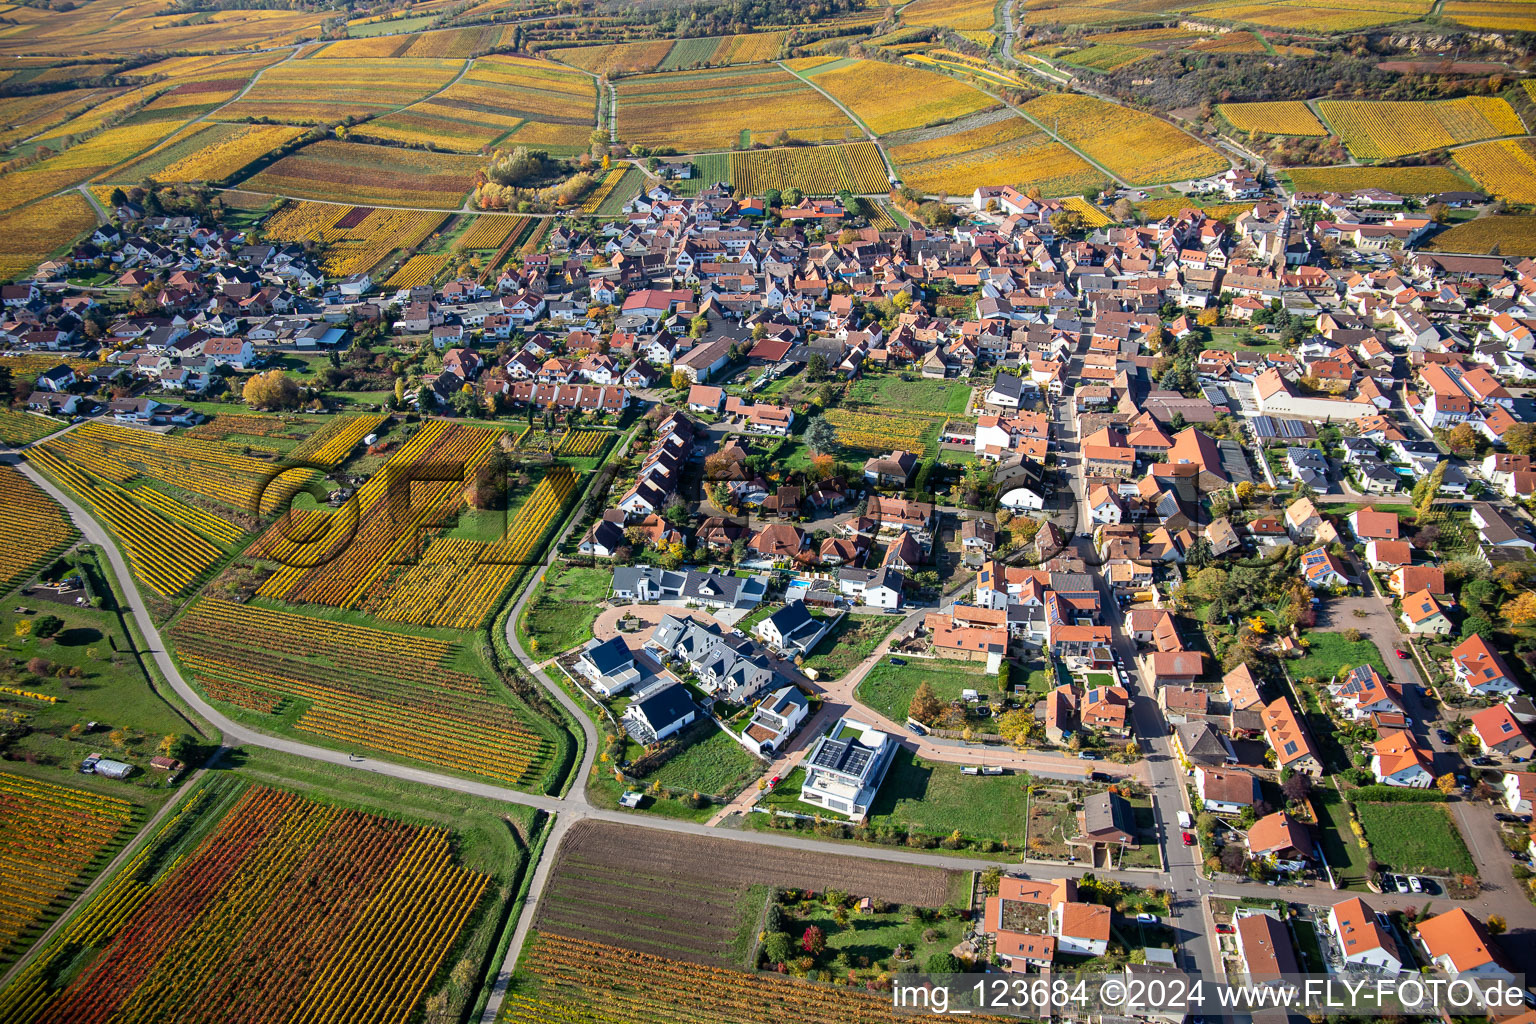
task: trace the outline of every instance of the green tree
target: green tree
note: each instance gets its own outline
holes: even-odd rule
[[[62,619],[51,614],[44,614],[35,620],[33,624],[33,634],[38,637],[43,638],[51,637],[60,632],[65,624]]]
[[[789,934],[781,931],[769,932],[763,943],[763,954],[766,960],[772,964],[786,963],[794,954],[793,939]]]
[[[836,432],[831,423],[821,416],[816,416],[810,420],[804,433],[804,442],[810,450],[818,454],[824,454],[831,451],[836,442]]]
[[[926,966],[929,974],[959,973],[963,971],[963,964],[954,954],[946,952],[939,952],[929,956]]]
[[[1429,476],[1419,481],[1413,489],[1412,497],[1417,513],[1421,516],[1428,512],[1437,496],[1442,485],[1448,465],[1448,460],[1440,460]]]

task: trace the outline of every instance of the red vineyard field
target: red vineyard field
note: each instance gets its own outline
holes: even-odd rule
[[[29,999],[8,1005],[8,1015],[19,1024],[105,1024],[109,1021],[174,1021],[178,1024],[309,1022],[368,1024],[408,1020],[486,889],[488,878],[455,865],[448,833],[370,814],[326,806],[283,791],[255,787],[245,792],[210,835],[159,879],[95,944],[100,951],[61,989],[30,973],[21,980],[30,987]]]

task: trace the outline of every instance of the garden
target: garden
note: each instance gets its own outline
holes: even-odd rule
[[[1439,875],[1458,875],[1475,873],[1474,863],[1449,810],[1439,802],[1361,802],[1354,805],[1356,813],[1371,845],[1373,858],[1386,870]]]
[[[818,644],[804,661],[804,668],[813,669],[822,679],[837,679],[851,670],[866,658],[901,620],[895,616],[865,616],[845,615],[839,622]]]
[[[887,658],[876,664],[856,689],[854,695],[857,700],[895,722],[904,722],[908,716],[914,694],[923,683],[927,683],[936,698],[943,704],[961,700],[963,690],[970,689],[985,693],[996,690],[996,676],[987,674],[981,666],[973,663],[948,660],[908,659],[901,665],[894,664]]]
[[[605,569],[576,567],[560,564],[547,571],[537,593],[531,601],[519,626],[520,640],[529,651],[545,657],[575,648],[592,638],[592,626],[601,611],[600,604],[607,598],[611,584],[611,573]]]

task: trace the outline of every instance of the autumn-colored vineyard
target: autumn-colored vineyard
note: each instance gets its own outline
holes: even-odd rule
[[[924,420],[882,414],[860,413],[839,409],[830,409],[824,416],[835,427],[835,437],[838,444],[848,448],[871,452],[878,452],[899,449],[925,455],[927,448],[925,435],[932,425]]]
[[[76,536],[76,530],[56,503],[18,471],[8,466],[0,466],[0,590],[8,589]]]
[[[255,711],[275,712],[292,700],[308,705],[296,724],[296,729],[517,785],[532,784],[548,763],[549,742],[510,706],[498,700],[479,677],[453,667],[464,654],[460,644],[328,621],[205,598],[170,629],[182,664],[211,697]]]
[[[55,989],[57,974],[29,970],[19,979],[0,1009],[15,1024],[104,1024],[108,1021],[267,1022],[388,1022],[408,1020],[485,892],[488,878],[455,864],[448,833],[358,811],[333,808],[281,790],[247,789],[209,836],[121,909],[98,922],[99,935],[67,935],[60,950],[89,946],[100,950],[69,982]],[[110,888],[94,901],[88,915],[120,895]]]
[[[594,430],[571,430],[563,436],[556,451],[559,455],[582,456],[591,456],[597,454],[608,439],[613,436],[610,432]]]
[[[241,454],[235,446],[184,436],[178,437],[91,421],[62,437],[48,441],[43,447],[52,455],[99,478],[124,485],[139,477],[156,480],[247,513],[270,513],[285,507],[292,495],[319,476],[316,471],[293,470],[277,477],[282,466]]]
[[[643,1021],[665,1021],[680,1024],[895,1024],[912,1018],[893,1012],[889,994],[805,982],[775,974],[755,974],[733,969],[679,961],[619,947],[539,932],[524,951],[519,970],[531,976],[529,985],[507,995],[498,1024],[626,1024]]]
[[[430,420],[398,450],[384,468],[372,476],[343,508],[333,514],[288,510],[250,550],[250,554],[278,562],[284,567],[265,582],[260,591],[262,596],[351,608],[390,567],[415,551],[422,529],[445,522],[463,487],[463,479],[488,456],[499,435],[497,431]]]
[[[33,450],[29,457],[66,484],[93,508],[95,514],[111,527],[130,557],[139,576],[158,593],[168,597],[182,593],[195,583],[201,575],[224,556],[221,550],[180,521],[165,519],[130,500],[126,490],[108,482],[95,483],[89,475],[74,468],[46,448]],[[175,502],[190,515],[202,511]],[[162,495],[166,503],[175,501]]]
[[[577,484],[575,473],[566,466],[553,466],[510,520],[504,539],[491,544],[459,539],[432,540],[418,560],[395,577],[378,580],[362,606],[382,618],[414,624],[472,629],[481,627],[521,568],[531,563],[543,539],[560,518],[560,513]]]
[[[46,919],[82,881],[97,858],[132,820],[134,807],[127,802],[0,771],[0,963],[9,958],[28,931]]]
[[[336,418],[295,448],[289,455],[289,461],[333,468],[341,463],[365,437],[376,431],[388,418],[388,414],[373,414],[360,416]]]

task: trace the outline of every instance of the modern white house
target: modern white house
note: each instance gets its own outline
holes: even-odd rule
[[[628,689],[642,677],[636,665],[633,655],[622,637],[614,637],[606,641],[590,640],[575,660],[575,668],[599,694],[605,697],[611,697]]]
[[[903,604],[905,579],[898,570],[888,567],[877,569],[844,568],[839,570],[838,579],[839,590],[843,595],[854,599],[861,605],[886,609],[900,608]]]
[[[633,701],[624,712],[622,718],[626,731],[638,742],[645,744],[658,742],[676,733],[697,719],[698,710],[685,687],[673,682]]]
[[[845,716],[825,735],[821,737],[804,762],[806,773],[801,792],[801,800],[856,820],[862,820],[866,815],[893,757],[898,744],[894,738],[860,721]]]
[[[759,704],[747,726],[738,736],[739,741],[751,752],[760,756],[767,757],[780,750],[807,717],[809,705],[806,696],[796,687],[786,686],[772,693]]]
[[[771,649],[791,657],[808,654],[820,640],[834,620],[812,616],[803,601],[795,601],[787,604],[756,624],[752,630],[753,635],[766,644]]]

